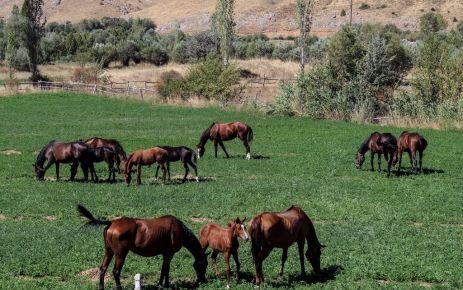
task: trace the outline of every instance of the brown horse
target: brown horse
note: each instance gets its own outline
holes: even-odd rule
[[[364,141],[360,146],[357,152],[356,157],[356,168],[360,170],[365,160],[365,154],[367,151],[371,151],[371,171],[374,171],[374,155],[378,153],[378,172],[381,172],[381,155],[384,154],[384,158],[388,163],[387,173],[388,177],[393,163],[394,154],[397,148],[397,140],[392,134],[388,133],[384,133],[374,132],[367,138]]]
[[[108,165],[109,177],[108,175],[107,181],[110,182],[110,181],[115,182],[115,170],[114,166],[117,161],[117,156],[113,150],[109,147],[98,147],[94,148],[90,147],[88,149],[88,155],[90,171],[92,180],[98,182],[98,177],[94,167],[94,163],[105,161]],[[111,179],[112,176],[112,181]]]
[[[185,172],[182,182],[185,182],[189,171],[188,165],[192,167],[195,172],[196,180],[199,183],[199,179],[197,171],[197,167],[195,164],[197,160],[195,152],[191,149],[187,147],[183,146],[176,147],[166,146],[157,146],[167,151],[168,155],[169,163],[167,163],[167,168],[168,180],[170,180],[170,162],[175,162],[180,160],[183,164]],[[160,166],[158,164],[156,171],[155,177],[157,178],[158,172]]]
[[[410,158],[412,169],[421,173],[422,171],[422,161],[423,153],[427,146],[427,142],[424,137],[419,134],[415,132],[411,133],[404,131],[399,137],[398,143],[398,147],[397,151],[399,164],[398,169],[398,175],[400,172],[403,152],[407,152]],[[416,152],[418,152],[419,156],[419,169],[417,165]],[[397,163],[397,155],[394,162]]]
[[[210,140],[213,142],[215,151],[215,158],[217,158],[217,145],[220,145],[226,155],[227,159],[229,156],[224,146],[223,141],[228,141],[233,139],[237,137],[242,141],[246,149],[246,158],[249,160],[251,157],[250,149],[250,145],[253,139],[253,132],[250,126],[244,123],[238,122],[233,122],[231,123],[213,123],[201,134],[199,142],[197,146],[198,156],[201,157],[203,156],[205,151],[205,147],[204,147],[208,140]]]
[[[230,262],[229,264],[230,255],[232,255],[236,266],[236,271],[235,278],[237,282],[239,278],[240,265],[237,252],[239,245],[237,238],[239,237],[245,241],[249,240],[243,223],[246,218],[242,219],[236,218],[237,219],[229,223],[227,228],[223,228],[216,224],[208,224],[201,228],[200,233],[200,243],[204,251],[205,251],[209,245],[213,250],[211,257],[214,267],[215,273],[218,279],[220,276],[217,263],[217,256],[219,252],[223,252],[225,260],[226,266],[227,289],[230,288]]]
[[[169,277],[170,263],[175,253],[184,247],[194,256],[195,260],[193,266],[196,272],[198,281],[202,282],[206,281],[205,275],[207,267],[207,258],[197,238],[180,220],[173,216],[169,215],[153,219],[142,219],[128,218],[124,217],[110,221],[96,219],[87,209],[78,204],[78,210],[81,215],[89,220],[88,224],[93,225],[106,225],[104,232],[105,255],[102,263],[100,267],[100,273],[99,290],[104,289],[104,276],[113,256],[115,256],[115,263],[113,273],[117,290],[122,289],[120,281],[120,274],[127,254],[131,251],[141,256],[148,257],[159,255],[163,255],[163,261],[159,283],[161,285],[164,280],[165,287],[169,287]]]
[[[68,143],[60,142],[53,140],[43,147],[38,155],[34,165],[37,180],[43,181],[47,170],[54,164],[56,169],[56,179],[59,180],[59,163],[71,163],[71,172],[70,181],[74,180],[79,164],[80,164],[84,174],[84,180],[88,181],[88,168],[89,164],[88,155],[88,145],[80,141]],[[44,165],[47,160],[47,163],[44,167]]]
[[[308,244],[308,248],[305,254],[316,273],[320,274],[320,262],[321,250],[324,246],[318,241],[313,224],[309,218],[301,208],[293,205],[286,212],[274,213],[265,212],[254,217],[248,224],[248,230],[251,238],[252,244],[251,250],[256,270],[256,285],[259,286],[263,281],[262,264],[264,260],[270,253],[273,248],[283,248],[281,263],[280,275],[283,275],[284,269],[284,264],[287,258],[288,247],[296,242],[298,246],[299,256],[301,268],[301,274],[305,277],[304,256],[303,252],[306,240]]]
[[[129,186],[131,179],[131,171],[133,166],[137,164],[137,185],[140,185],[141,181],[141,165],[150,165],[156,162],[161,168],[163,172],[163,181],[165,184],[166,176],[166,169],[165,164],[169,162],[168,156],[168,152],[164,149],[157,147],[148,149],[135,151],[130,155],[125,163],[125,168],[124,172],[126,185]]]
[[[116,161],[118,172],[121,173],[121,171],[120,167],[121,161],[124,162],[128,159],[125,152],[120,142],[114,139],[105,139],[97,137],[93,137],[85,141],[85,143],[92,147],[96,148],[97,147],[108,147],[112,149],[115,153],[116,155]]]

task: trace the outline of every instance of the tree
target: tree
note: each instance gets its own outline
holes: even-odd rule
[[[40,41],[44,30],[44,26],[46,21],[42,21],[43,13],[43,0],[24,0],[24,2],[21,11],[21,15],[25,18],[24,33],[24,45],[28,52],[30,60],[30,69],[32,73],[31,80],[35,82],[40,79],[40,74],[38,68],[39,57]]]
[[[430,12],[425,14],[420,18],[420,31],[425,34],[433,33],[447,28],[448,24],[447,22],[441,14],[437,13]]]
[[[220,50],[222,58],[224,65],[228,65],[230,55],[232,51],[232,46],[234,35],[234,27],[235,25],[233,17],[235,0],[217,0],[215,15],[216,28],[219,36],[220,46]]]
[[[300,55],[300,68],[301,74],[303,74],[306,60],[305,59],[305,52],[304,48],[306,43],[306,35],[310,33],[312,22],[312,18],[313,8],[315,0],[297,0],[296,7],[296,19],[297,23],[300,33],[299,41]]]
[[[14,78],[14,72],[13,70],[15,66],[16,62],[16,54],[20,46],[19,35],[22,29],[23,22],[20,13],[19,15],[19,10],[18,6],[14,5],[12,9],[11,17],[8,21],[6,28],[6,34],[7,40],[6,53],[5,58],[8,66],[9,74],[9,78],[12,79]]]

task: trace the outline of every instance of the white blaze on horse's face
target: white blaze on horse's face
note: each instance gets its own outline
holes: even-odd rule
[[[249,160],[251,159],[251,153],[247,153],[246,155],[246,159]]]
[[[248,240],[249,238],[246,230],[243,224],[241,226],[244,232],[245,236],[245,240]]]

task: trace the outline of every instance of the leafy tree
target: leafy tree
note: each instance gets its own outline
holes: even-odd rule
[[[233,17],[235,0],[217,0],[215,15],[215,20],[217,27],[216,27],[220,42],[220,50],[222,58],[224,65],[228,65],[230,56],[232,51],[232,46],[234,35],[234,27],[235,25]]]
[[[299,38],[300,60],[300,70],[301,74],[303,74],[306,61],[306,54],[305,50],[306,36],[310,33],[312,22],[312,17],[314,2],[314,0],[297,0],[296,5],[296,19],[299,30]]]
[[[21,11],[21,15],[25,18],[24,33],[24,44],[26,49],[27,49],[30,60],[30,68],[32,73],[31,80],[36,81],[40,80],[40,74],[38,68],[39,56],[40,40],[43,34],[44,26],[46,21],[42,21],[43,13],[42,6],[43,8],[43,0],[24,0],[24,2]]]
[[[17,68],[21,66],[16,62],[20,59],[17,58],[17,52],[21,45],[20,38],[21,40],[21,32],[24,27],[24,20],[20,15],[18,6],[14,5],[12,9],[12,13],[10,19],[9,19],[5,30],[7,39],[6,53],[5,58],[8,66],[9,72],[9,77],[10,79],[14,78],[14,73],[13,68]],[[27,66],[28,68],[28,64],[22,64]]]
[[[441,14],[437,13],[429,12],[420,17],[420,30],[423,34],[427,34],[437,32],[446,29],[448,25],[448,23]]]

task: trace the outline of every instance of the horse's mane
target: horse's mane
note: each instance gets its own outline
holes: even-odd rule
[[[358,150],[358,152],[363,153],[369,150],[368,145],[370,140],[374,134],[378,134],[380,132],[374,132],[368,136],[361,144]]]
[[[42,148],[37,157],[35,165],[42,166],[44,163],[46,159],[45,156],[46,152],[50,146],[54,144],[56,141],[57,140],[52,140]]]
[[[212,127],[217,123],[213,122],[206,130],[204,130],[200,137],[200,143],[206,143],[203,141],[206,141],[209,137],[210,131]]]

